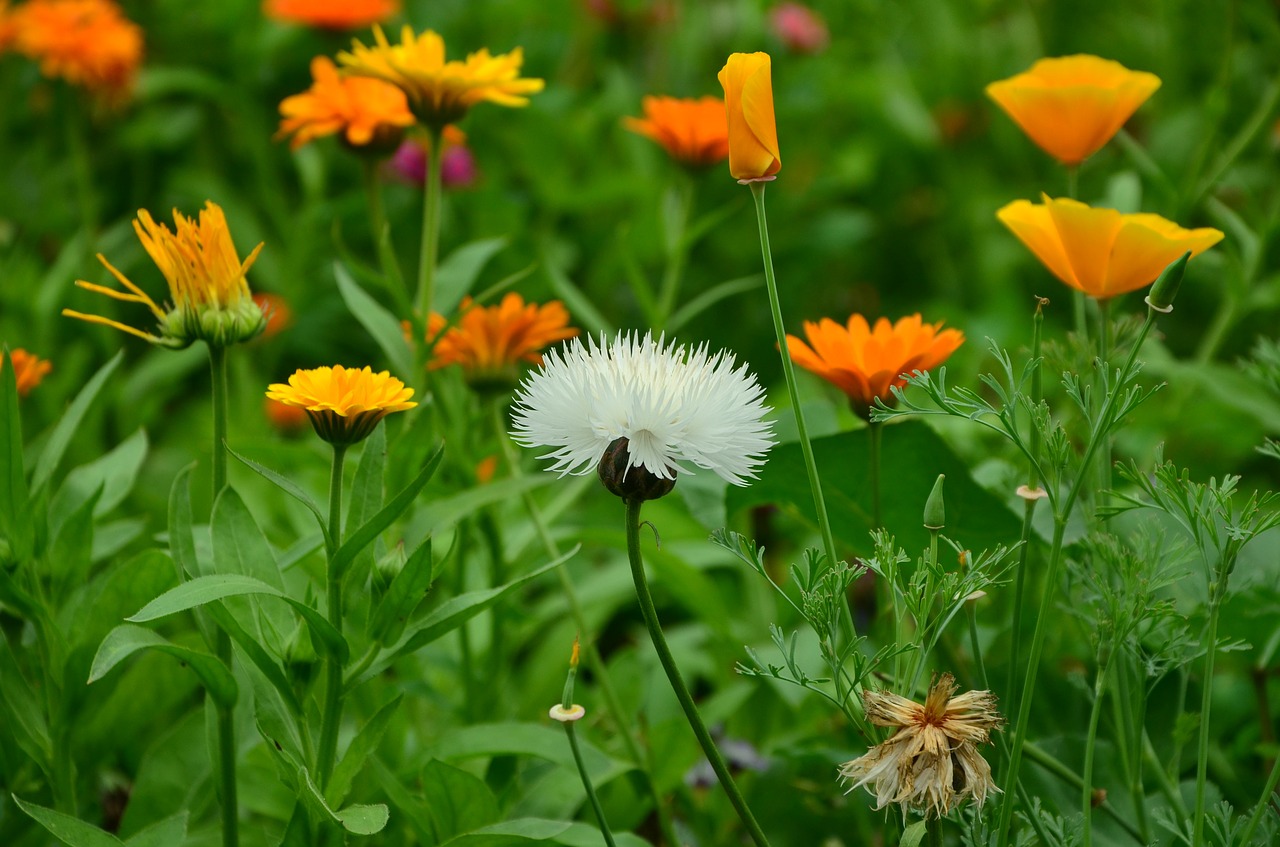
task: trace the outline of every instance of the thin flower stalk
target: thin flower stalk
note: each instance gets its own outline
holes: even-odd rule
[[[722,755],[707,728],[666,642],[647,582],[640,550],[639,531],[642,500],[633,498],[625,501],[625,528],[629,560],[638,600],[649,634],[664,670],[689,724],[744,827],[757,847],[768,847],[769,843],[737,786]]]
[[[416,298],[417,310],[425,322],[433,309],[435,277],[438,258],[442,187],[441,183],[443,128],[428,124],[430,142],[427,152],[427,179],[424,193],[423,218]]]
[[[1109,657],[1105,654],[1101,656],[1093,690],[1093,702],[1091,708],[1085,742],[1084,760],[1082,774],[1081,805],[1083,820],[1083,847],[1092,847],[1092,815],[1095,799],[1093,784],[1093,772],[1098,728],[1109,668]]]
[[[341,635],[342,629],[342,602],[341,575],[333,565],[333,558],[341,546],[342,534],[342,496],[344,460],[348,444],[334,443],[330,478],[328,528],[331,543],[326,562],[326,590],[329,622]],[[343,662],[336,652],[330,651],[326,659],[326,673],[321,732],[317,756],[316,774],[321,791],[327,787],[335,761],[338,732],[341,720],[343,693]]]
[[[1270,774],[1240,839],[1240,844],[1251,844],[1253,835],[1261,821],[1263,816],[1271,806],[1277,786],[1280,781],[1280,757],[1277,757],[1274,762]]]
[[[585,709],[572,703],[579,656],[579,642],[575,639],[572,655],[561,702],[559,708],[553,707],[551,711],[552,718],[562,723],[583,787],[597,819],[598,825],[607,847],[616,847],[616,843],[582,755],[579,743],[576,737],[576,724],[585,714]]]
[[[222,816],[222,847],[238,847],[238,801],[236,775],[236,752],[233,708],[221,706],[211,697],[206,696],[206,704],[216,709],[216,740],[218,756],[216,765]],[[227,485],[227,447],[226,442],[228,419],[227,349],[221,345],[208,344],[211,368],[213,425],[213,439],[211,459],[214,501]],[[220,626],[215,635],[215,654],[229,670],[233,670],[233,651],[230,635]]]

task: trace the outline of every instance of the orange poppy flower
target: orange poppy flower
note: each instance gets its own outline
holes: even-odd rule
[[[724,100],[709,96],[696,99],[659,96],[647,96],[642,99],[643,118],[625,117],[622,122],[626,128],[659,143],[674,160],[690,167],[704,167],[718,163],[729,155],[729,143]]]
[[[374,25],[375,44],[370,48],[354,40],[352,51],[338,53],[338,59],[351,75],[381,79],[402,89],[409,98],[414,113],[428,126],[439,127],[460,120],[473,105],[485,101],[511,107],[527,106],[528,95],[543,90],[544,80],[518,77],[524,54],[520,48],[496,56],[483,49],[469,55],[465,61],[446,61],[444,40],[436,32],[428,30],[418,37],[409,25],[403,26],[400,45],[391,45],[380,27]]]
[[[59,78],[111,98],[121,97],[131,88],[142,54],[143,39],[141,28],[124,17],[119,7],[110,0],[29,0],[8,13],[8,23],[0,26],[8,30],[16,51],[40,63],[41,73],[50,78]]]
[[[569,315],[562,303],[556,300],[543,305],[525,303],[519,294],[509,291],[498,305],[488,307],[474,306],[469,298],[465,298],[460,306],[461,315],[456,324],[440,334],[447,322],[441,314],[431,313],[427,329],[428,341],[435,343],[429,369],[437,369],[453,365],[461,366],[469,383],[476,387],[492,387],[504,390],[514,386],[518,378],[517,367],[522,361],[540,365],[542,358],[540,351],[552,343],[576,336],[579,330],[568,325]]]
[[[1038,206],[1022,199],[1009,204],[997,211],[997,216],[1040,260],[1062,282],[1097,299],[1106,299],[1150,285],[1168,264],[1188,251],[1194,256],[1213,246],[1225,236],[1221,231],[1211,228],[1185,229],[1155,214],[1123,214],[1112,209],[1097,208],[1069,199],[1052,199],[1042,194],[1043,203]]]
[[[1023,130],[1037,145],[1066,165],[1078,164],[1106,144],[1129,118],[1161,85],[1161,79],[1150,73],[1129,70],[1119,63],[1089,55],[1075,55],[1067,57],[1040,59],[1028,71],[987,86],[986,92]]]
[[[751,54],[733,53],[717,76],[725,92],[730,171],[732,176],[742,181],[763,180],[776,174],[782,168],[776,130],[771,82],[771,59],[767,53],[759,52]]]
[[[309,91],[285,98],[279,105],[282,118],[276,139],[292,134],[290,145],[295,150],[314,139],[342,132],[346,142],[353,147],[371,146],[389,150],[399,143],[403,128],[416,123],[404,93],[395,86],[377,79],[357,77],[341,77],[334,63],[326,57],[314,57],[311,63],[311,71],[314,81]]]
[[[43,379],[52,369],[52,363],[20,348],[9,351],[8,361],[12,362],[18,394],[25,397],[31,390],[38,386]],[[0,350],[0,370],[3,369],[6,359],[3,350]]]
[[[333,30],[346,30],[365,27],[383,22],[400,12],[400,0],[265,0],[263,10],[267,17],[280,21],[303,24]]]
[[[853,314],[845,326],[826,318],[817,323],[805,321],[804,329],[809,345],[792,335],[787,336],[788,353],[796,364],[832,383],[845,393],[858,413],[865,416],[878,398],[887,402],[891,401],[891,387],[902,387],[906,381],[903,375],[918,370],[929,370],[943,363],[964,341],[964,333],[954,329],[941,330],[942,324],[923,323],[920,313],[905,317],[892,324],[883,316],[871,327],[862,315]]]

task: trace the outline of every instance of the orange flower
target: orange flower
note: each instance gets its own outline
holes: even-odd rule
[[[555,301],[540,306],[533,303],[526,304],[518,293],[508,292],[499,305],[488,307],[474,306],[469,298],[465,298],[460,307],[461,316],[456,324],[441,333],[447,322],[441,314],[431,313],[427,329],[428,342],[435,342],[429,369],[437,369],[457,364],[462,367],[469,383],[477,388],[488,387],[505,390],[514,386],[518,378],[517,367],[521,361],[541,364],[540,350],[553,343],[576,336],[578,329],[568,326],[569,316],[562,303]]]
[[[15,50],[39,62],[41,73],[50,78],[61,78],[112,98],[122,96],[131,88],[141,58],[143,41],[141,28],[125,18],[116,4],[110,0],[29,0],[8,14],[8,23],[2,26],[10,31]]]
[[[13,41],[16,35],[16,31],[13,21],[13,16],[9,13],[7,0],[0,0],[0,53],[3,53]]]
[[[295,435],[302,429],[308,419],[306,410],[298,406],[288,404],[267,396],[264,400],[264,413],[268,420],[277,430],[286,435]]]
[[[263,11],[268,17],[281,21],[299,23],[332,30],[347,30],[384,22],[400,11],[400,0],[264,0]]]
[[[773,176],[782,168],[776,130],[771,82],[771,61],[768,53],[759,52],[751,54],[733,53],[717,76],[725,92],[730,171],[732,176],[742,181],[762,180]]]
[[[709,96],[698,99],[648,96],[642,99],[643,118],[625,117],[622,122],[627,129],[647,137],[661,145],[674,160],[691,167],[702,167],[716,164],[730,154],[724,101]]]
[[[333,62],[326,57],[314,57],[310,65],[314,83],[308,91],[285,98],[280,104],[281,121],[276,139],[293,134],[290,146],[295,150],[314,139],[342,132],[347,143],[354,147],[374,146],[380,149],[392,149],[399,142],[403,128],[416,123],[404,93],[395,86],[377,79],[355,77],[341,78]]]
[[[409,400],[415,392],[386,371],[375,373],[367,366],[362,369],[346,368],[337,366],[295,371],[286,384],[271,384],[266,394],[268,398],[305,410],[319,436],[329,443],[341,445],[354,444],[368,436],[385,415],[414,408],[418,404]]]
[[[486,48],[471,54],[463,61],[446,61],[443,38],[430,29],[417,37],[409,25],[403,27],[400,45],[391,45],[380,27],[374,25],[375,44],[372,48],[354,40],[352,51],[339,53],[337,58],[353,76],[373,77],[396,85],[408,95],[414,112],[427,126],[440,127],[460,120],[473,105],[485,101],[511,107],[527,106],[527,95],[542,91],[544,80],[518,77],[523,58],[521,48],[493,57]]]
[[[804,331],[812,348],[795,336],[787,335],[788,352],[795,363],[837,386],[848,396],[855,409],[865,416],[877,398],[888,402],[891,398],[891,387],[905,385],[903,375],[918,370],[929,370],[943,363],[964,341],[963,333],[954,329],[941,330],[941,324],[924,324],[920,314],[905,317],[893,324],[882,316],[871,329],[863,315],[853,314],[845,327],[825,317],[818,323],[804,322]]]
[[[1076,165],[1104,146],[1129,118],[1161,85],[1161,80],[1151,73],[1131,71],[1117,62],[1087,55],[1040,59],[1028,71],[987,86],[986,92],[1023,130],[1037,145],[1066,165]]]
[[[252,299],[259,308],[266,320],[266,324],[259,339],[265,340],[282,332],[293,324],[294,316],[287,300],[280,295],[264,292],[252,294]]]
[[[38,386],[43,379],[52,369],[52,363],[20,348],[9,351],[9,359],[12,363],[14,371],[17,389],[20,396],[25,396],[33,389]],[[4,351],[0,349],[0,372],[4,369],[5,358]]]
[[[1043,203],[1038,206],[1022,199],[1009,204],[997,211],[997,217],[1064,283],[1097,299],[1114,297],[1149,285],[1169,263],[1189,250],[1194,257],[1224,238],[1222,231],[1210,228],[1187,230],[1155,214],[1123,214],[1112,209],[1092,208],[1075,200],[1050,198],[1042,194]]]

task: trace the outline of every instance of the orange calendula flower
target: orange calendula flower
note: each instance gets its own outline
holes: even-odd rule
[[[774,176],[782,168],[776,130],[771,82],[771,59],[767,53],[759,52],[750,54],[733,53],[717,76],[725,92],[725,106],[731,175],[741,181],[763,180]]]
[[[375,44],[370,48],[354,40],[352,51],[338,53],[338,60],[354,76],[373,77],[396,85],[408,95],[413,111],[423,123],[433,127],[440,127],[460,120],[473,105],[485,101],[511,107],[527,106],[527,95],[542,91],[544,80],[518,76],[524,55],[519,47],[507,54],[491,55],[486,48],[470,54],[465,61],[446,61],[444,40],[430,29],[418,36],[408,24],[403,28],[400,45],[390,45],[381,28],[374,25]]]
[[[10,362],[13,368],[18,394],[25,397],[31,390],[38,386],[43,379],[52,369],[52,363],[20,348],[9,350],[7,361],[3,350],[0,350],[0,371],[4,368],[6,361]]]
[[[16,34],[13,22],[13,16],[9,13],[7,0],[0,0],[0,53],[3,53],[13,41]]]
[[[295,435],[304,427],[308,419],[306,410],[300,407],[284,403],[267,396],[264,400],[264,413],[269,422],[281,433],[287,435]]]
[[[239,259],[222,209],[210,201],[195,220],[174,210],[175,232],[164,224],[155,222],[146,210],[140,210],[133,226],[142,244],[168,282],[172,305],[165,310],[99,253],[97,258],[127,291],[121,291],[78,279],[76,285],[120,301],[140,303],[150,309],[160,323],[158,335],[100,316],[64,309],[63,315],[115,328],[161,346],[181,349],[200,339],[213,346],[224,346],[249,340],[263,331],[267,322],[262,309],[252,298],[245,275],[263,246],[259,244],[242,263]]]
[[[271,384],[266,394],[269,399],[304,409],[310,418],[317,434],[327,442],[340,445],[354,444],[366,438],[386,415],[415,407],[418,403],[409,401],[415,391],[385,371],[375,374],[368,365],[362,369],[350,369],[337,365],[306,370],[300,369],[290,376],[287,384]]]
[[[267,321],[260,338],[266,340],[282,332],[293,324],[294,318],[293,312],[287,300],[280,295],[264,292],[259,292],[252,295],[252,299],[257,304]]]
[[[803,326],[809,345],[793,335],[787,335],[788,353],[794,362],[840,388],[849,398],[855,410],[865,417],[876,400],[891,401],[891,387],[901,387],[906,383],[903,375],[918,370],[929,370],[943,363],[964,341],[964,333],[954,329],[941,329],[941,324],[924,323],[918,313],[892,323],[882,316],[872,328],[861,314],[853,314],[845,326],[825,318],[816,323],[806,321]]]
[[[986,92],[1022,129],[1037,145],[1066,165],[1076,165],[1104,146],[1129,118],[1162,84],[1155,74],[1129,70],[1117,62],[1089,55],[1075,55],[1067,57],[1040,59],[1027,72],[987,85]]]
[[[29,0],[8,13],[7,23],[0,23],[0,29],[7,29],[16,51],[38,62],[42,74],[50,78],[60,78],[110,98],[117,98],[129,92],[141,60],[143,43],[142,30],[123,15],[119,7],[110,0]]]
[[[395,86],[382,80],[362,77],[341,77],[334,63],[326,57],[314,57],[310,65],[314,82],[308,91],[285,98],[280,104],[281,121],[276,139],[291,135],[290,149],[296,149],[317,138],[340,133],[350,146],[389,152],[398,144],[405,128],[415,123],[404,92]]]
[[[729,155],[729,143],[724,100],[709,96],[696,99],[659,96],[647,96],[642,99],[643,118],[625,117],[622,122],[626,128],[659,143],[674,160],[690,167],[704,167],[718,163]]]
[[[1097,208],[1069,199],[1053,199],[1043,194],[1041,205],[1022,200],[1008,204],[997,212],[997,217],[1064,283],[1097,299],[1105,299],[1139,289],[1152,283],[1170,262],[1189,251],[1195,256],[1219,242],[1224,236],[1221,231],[1211,228],[1186,229],[1155,214],[1123,214],[1112,209]]]
[[[263,10],[267,17],[280,21],[298,23],[333,30],[346,30],[364,27],[383,22],[400,12],[400,0],[265,0]]]
[[[434,342],[433,355],[428,367],[434,370],[456,364],[462,367],[468,383],[477,388],[491,388],[502,391],[512,389],[518,381],[517,367],[521,362],[542,363],[541,350],[553,343],[576,336],[579,330],[568,325],[569,315],[562,303],[556,300],[543,305],[526,303],[519,294],[509,291],[498,305],[487,307],[476,306],[466,297],[460,306],[461,315],[454,326],[444,329],[447,320],[438,313],[431,313],[427,328],[428,342]]]

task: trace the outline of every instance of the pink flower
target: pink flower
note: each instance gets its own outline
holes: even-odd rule
[[[769,22],[775,34],[791,52],[805,54],[816,54],[825,49],[829,42],[829,32],[826,22],[818,13],[801,3],[787,1],[777,5],[769,12]]]

